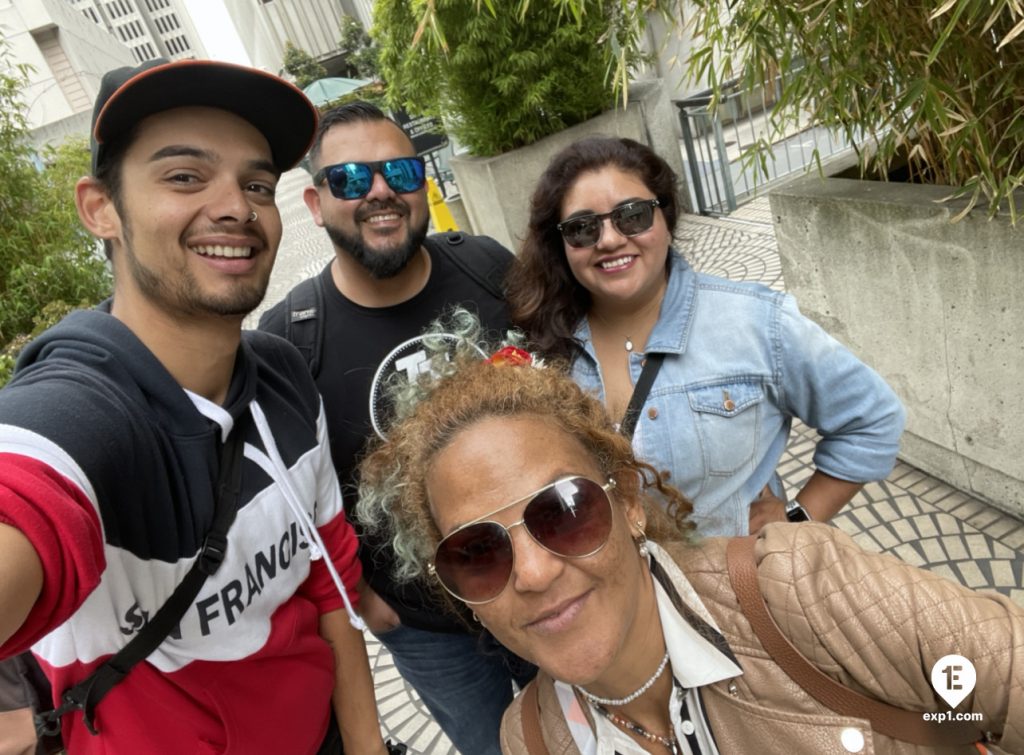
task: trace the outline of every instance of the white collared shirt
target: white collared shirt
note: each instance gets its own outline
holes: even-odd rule
[[[741,675],[742,670],[732,657],[705,636],[677,610],[664,587],[655,578],[654,583],[658,610],[675,683],[669,707],[670,716],[680,751],[689,755],[719,755],[702,704],[699,687]],[[646,750],[592,706],[590,712],[597,729],[593,731],[571,685],[556,680],[555,690],[568,726],[581,755],[650,755]],[[648,542],[652,560],[656,561],[683,602],[718,635],[717,639],[723,648],[725,644],[713,619],[682,572],[668,554],[655,543]]]

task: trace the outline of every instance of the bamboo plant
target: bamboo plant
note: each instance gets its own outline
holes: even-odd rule
[[[476,156],[494,155],[525,145],[587,119],[614,105],[616,92],[626,93],[625,83],[646,58],[640,43],[647,11],[660,5],[652,0],[602,2],[567,0],[517,0],[500,3],[495,0],[376,0],[373,35],[381,49],[381,71],[387,83],[391,103],[417,113],[441,117],[452,134]]]
[[[741,89],[755,91],[777,71],[783,72],[778,99],[770,115],[771,131],[766,140],[748,149],[747,159],[765,160],[767,144],[797,122],[843,131],[851,143],[866,138],[867,148],[859,152],[861,171],[882,173],[905,160],[913,179],[957,188],[949,195],[969,198],[957,219],[984,200],[991,216],[1006,208],[1015,224],[1024,174],[1024,10],[1021,0],[946,0],[940,3],[895,0],[693,0],[688,26],[695,39],[695,49],[687,64],[687,73],[698,80],[707,78],[717,99],[724,97],[727,81],[738,80]]]
[[[736,87],[755,95],[780,71],[783,80],[769,118],[769,133],[749,147],[743,157],[766,168],[771,143],[799,124],[842,131],[850,142],[866,144],[859,152],[861,172],[885,175],[897,163],[905,162],[913,179],[954,187],[949,196],[967,196],[961,217],[982,201],[992,216],[1005,208],[1015,223],[1024,175],[1024,0],[661,0],[378,0],[377,33],[388,35],[391,49],[384,67],[400,99],[434,113],[452,115],[457,128],[486,134],[501,120],[503,133],[472,151],[488,155],[527,143],[588,116],[614,93],[625,99],[629,77],[643,64],[647,23],[656,14],[693,36],[693,49],[683,72],[690,80],[710,82],[713,106]],[[554,104],[564,92],[552,84],[552,76],[594,95],[571,111]],[[484,93],[488,88],[499,92],[495,99]],[[567,57],[555,53],[564,44]]]

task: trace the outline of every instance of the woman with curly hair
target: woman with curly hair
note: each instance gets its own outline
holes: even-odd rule
[[[867,482],[883,478],[893,469],[904,420],[903,408],[885,381],[800,312],[792,298],[757,284],[736,282],[695,272],[672,245],[678,215],[677,178],[666,162],[647,147],[629,139],[595,137],[574,143],[555,156],[542,176],[532,198],[528,234],[509,279],[508,297],[513,320],[545,356],[557,356],[571,363],[573,379],[597,396],[629,432],[635,421],[634,449],[694,501],[694,521],[701,535],[728,535],[755,532],[767,521],[828,520]],[[814,457],[816,471],[790,503],[776,471],[795,416],[821,433]],[[654,379],[646,396],[641,388],[645,372]]]
[[[428,574],[505,646],[538,665],[540,673],[507,710],[502,727],[502,750],[510,755],[684,753],[986,752],[977,740],[997,740],[1007,752],[1024,752],[1024,610],[998,594],[979,594],[892,558],[863,552],[841,531],[823,524],[768,524],[756,538],[733,539],[746,549],[747,582],[726,573],[735,562],[730,541],[717,537],[689,543],[688,502],[640,460],[596,399],[586,394],[559,369],[534,369],[527,353],[507,347],[490,359],[440,360],[401,400],[396,423],[361,467],[359,516],[390,535],[405,579]],[[974,661],[978,683],[956,710],[981,716],[977,724],[923,725],[922,713],[948,711],[929,683],[936,663],[953,652]],[[868,703],[854,710],[795,682],[793,662],[766,642],[733,585],[751,584],[789,647],[834,689]],[[877,716],[872,705],[885,705],[890,716]]]

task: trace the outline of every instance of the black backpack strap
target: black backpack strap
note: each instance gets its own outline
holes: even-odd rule
[[[149,656],[179,624],[186,611],[192,605],[207,577],[215,573],[223,560],[227,547],[227,533],[235,518],[241,485],[241,472],[245,432],[250,415],[248,408],[236,423],[222,449],[216,489],[214,518],[197,558],[182,581],[155,615],[131,641],[88,676],[61,695],[61,704],[55,709],[35,715],[36,732],[40,738],[60,734],[61,717],[73,710],[82,710],[85,726],[95,736],[98,732],[94,724],[95,708],[107,693],[122,680],[136,664]]]
[[[505,276],[515,257],[509,250],[490,237],[468,235],[457,231],[431,235],[431,239],[436,241],[441,252],[469,277],[498,300],[505,299]]]
[[[285,328],[284,337],[296,346],[306,361],[312,374],[315,379],[319,373],[323,345],[324,297],[322,273],[298,283],[286,296],[284,305]]]

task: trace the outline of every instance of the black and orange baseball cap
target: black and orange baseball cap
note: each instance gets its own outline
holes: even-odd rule
[[[110,145],[131,132],[135,125],[148,116],[177,107],[202,106],[218,108],[234,113],[250,123],[264,135],[270,145],[274,163],[282,172],[295,166],[305,154],[314,139],[318,121],[318,111],[301,90],[278,76],[256,69],[217,61],[193,59],[173,62],[160,58],[132,67],[122,67],[104,74],[93,111],[91,141],[93,174],[103,163]]]

